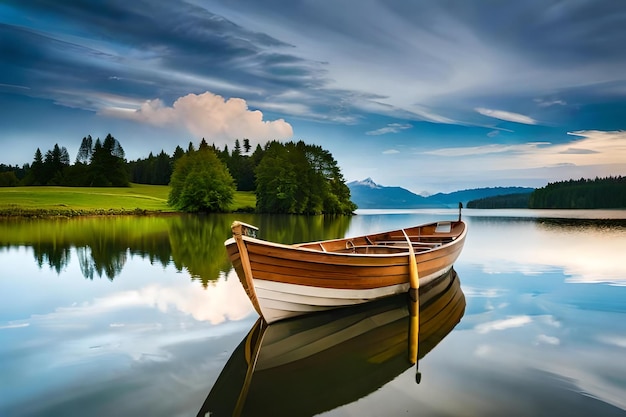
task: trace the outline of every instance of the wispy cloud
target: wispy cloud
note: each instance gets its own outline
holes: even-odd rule
[[[396,154],[400,153],[400,151],[396,149],[388,149],[384,151],[381,153],[389,155],[390,154]]]
[[[9,324],[7,325],[0,326],[0,330],[7,329],[12,329],[28,327],[30,326],[30,323],[19,323],[9,322]]]
[[[517,123],[533,125],[537,124],[537,121],[530,117],[517,113],[506,111],[500,110],[496,110],[484,108],[479,107],[479,108],[474,109],[479,113],[485,116],[498,119],[500,120],[513,122]]]
[[[534,151],[540,147],[550,145],[550,142],[530,142],[532,143],[514,144],[510,145],[506,144],[492,144],[470,147],[445,148],[423,152],[425,154],[454,157],[506,153],[526,153]]]
[[[599,152],[591,149],[589,149],[569,148],[559,153],[564,154],[579,155],[594,154]]]
[[[591,131],[582,131],[568,132],[568,135],[580,137],[580,139],[567,143],[555,144],[548,142],[531,142],[519,144],[490,144],[478,146],[465,147],[443,148],[422,152],[424,154],[454,157],[464,156],[465,157],[494,154],[510,154],[509,157],[526,157],[526,161],[532,165],[541,164],[553,166],[566,165],[619,164],[626,161],[626,131]],[[523,167],[522,159],[508,159],[508,163]]]
[[[370,131],[366,132],[366,135],[382,135],[392,133],[398,133],[404,130],[414,127],[410,124],[393,123],[389,124],[385,127]]]
[[[21,90],[30,90],[30,87],[19,85],[10,84],[6,84],[0,83],[0,90],[5,89],[10,90],[14,89]]]

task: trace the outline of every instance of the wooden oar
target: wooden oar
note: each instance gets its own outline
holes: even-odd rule
[[[410,298],[410,318],[409,341],[409,360],[411,364],[416,364],[416,379],[419,384],[420,375],[418,371],[417,361],[418,355],[419,333],[419,276],[414,249],[411,241],[404,229],[402,230],[409,247],[409,262],[410,284],[409,296]]]

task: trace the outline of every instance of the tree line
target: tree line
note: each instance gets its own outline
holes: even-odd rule
[[[551,183],[530,193],[504,195],[469,201],[466,207],[487,209],[498,208],[562,209],[603,209],[626,208],[626,177],[618,176],[610,176],[605,178],[585,179],[563,181]]]
[[[163,150],[157,155],[150,153],[147,158],[126,161],[124,151],[119,141],[109,134],[102,142],[99,138],[94,141],[90,135],[83,138],[74,163],[70,164],[70,158],[66,148],[57,144],[43,155],[38,147],[31,164],[24,164],[21,168],[0,164],[0,186],[36,185],[87,186],[129,186],[131,182],[144,184],[171,185],[169,204],[176,208],[185,211],[227,211],[235,191],[254,191],[257,198],[256,211],[263,212],[298,214],[350,214],[357,208],[350,200],[350,191],[332,154],[318,146],[306,144],[302,141],[283,143],[276,141],[268,141],[263,148],[259,143],[253,151],[249,139],[243,139],[243,144],[236,138],[231,152],[227,145],[222,149],[207,143],[203,137],[197,149],[191,141],[185,151],[178,145],[171,156]]]
[[[626,208],[626,177],[619,176],[615,177],[611,176],[603,178],[571,180],[552,183],[547,184],[546,186],[535,190],[531,195],[529,201],[529,208],[593,209],[599,209]]]
[[[501,195],[472,200],[467,203],[467,208],[489,209],[504,208],[529,208],[529,201],[531,193],[514,193],[512,194]]]
[[[120,143],[109,133],[102,142],[98,137],[94,142],[90,135],[83,138],[74,164],[70,164],[70,157],[66,148],[57,144],[43,155],[40,147],[36,150],[31,164],[24,164],[21,168],[17,166],[11,167],[0,163],[0,186],[32,186],[36,185],[77,186],[128,186],[129,184],[124,151]]]
[[[254,191],[256,195],[256,211],[268,213],[303,214],[351,214],[357,207],[350,199],[350,191],[332,154],[319,146],[306,144],[302,141],[282,143],[277,141],[270,141],[263,147],[257,145],[255,151],[250,153],[251,147],[246,139],[242,149],[239,140],[235,140],[234,150],[230,153],[227,146],[222,150],[213,145],[209,146],[203,138],[197,151],[190,146],[187,152],[176,161],[170,182],[171,187],[169,203],[180,210],[187,211],[225,211],[232,200],[234,191]]]

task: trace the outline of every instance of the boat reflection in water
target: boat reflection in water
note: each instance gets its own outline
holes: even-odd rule
[[[428,285],[419,288],[419,344],[411,343],[410,334],[416,335],[415,322],[410,316],[417,312],[416,304],[405,294],[354,307],[329,311],[287,320],[268,325],[260,318],[233,353],[222,371],[197,416],[241,416],[264,415],[278,416],[315,415],[355,401],[378,389],[412,366],[411,353],[417,347],[417,358],[421,359],[437,345],[460,321],[465,311],[465,298],[456,272],[452,269]]]

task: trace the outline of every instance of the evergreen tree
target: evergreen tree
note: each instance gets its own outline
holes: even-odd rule
[[[560,208],[569,209],[626,208],[626,177],[618,176],[619,177],[595,178],[594,180],[582,178],[578,180],[573,180],[551,183],[542,188],[537,189],[530,195],[529,208]]]
[[[47,182],[44,177],[44,165],[43,156],[39,147],[35,153],[33,162],[31,166],[31,174],[27,182],[31,185],[43,185]]]
[[[102,143],[98,137],[95,143],[90,163],[90,175],[91,177],[90,186],[129,186],[128,172],[126,170],[126,162],[124,159],[124,151],[120,143],[112,136],[109,133]]]
[[[61,147],[57,144],[55,144],[52,150],[48,150],[45,155],[43,165],[42,185],[60,185],[64,184],[63,169],[69,166],[69,155],[65,147]]]
[[[176,146],[175,150],[173,154],[172,158],[174,162],[184,155],[185,152],[184,151],[180,146]]]
[[[89,134],[88,136],[84,137],[83,138],[76,157],[76,163],[88,164],[91,158],[93,150],[93,142],[92,138]]]

